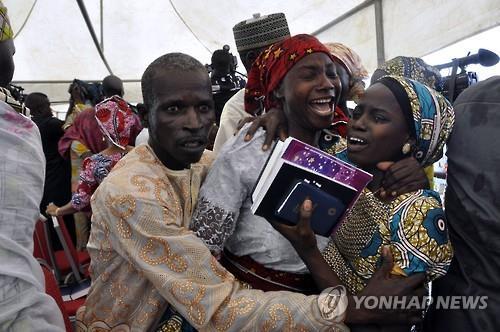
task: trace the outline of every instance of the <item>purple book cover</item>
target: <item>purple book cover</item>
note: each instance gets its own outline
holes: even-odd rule
[[[372,175],[331,155],[293,138],[281,157],[293,164],[299,165],[316,173],[320,174],[356,189],[357,194],[349,206],[346,212],[347,213],[359,197],[362,191],[372,179]]]

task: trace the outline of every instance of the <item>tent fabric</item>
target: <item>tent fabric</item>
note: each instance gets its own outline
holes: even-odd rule
[[[233,53],[237,54],[232,34],[232,28],[236,23],[249,18],[255,13],[268,14],[282,11],[286,14],[292,34],[314,32],[356,7],[367,2],[372,3],[316,36],[323,42],[341,42],[352,47],[363,59],[368,70],[372,71],[377,66],[377,50],[375,27],[374,0],[278,0],[272,1],[250,0],[154,0],[134,1],[112,0],[84,0],[85,5],[97,36],[103,35],[102,46],[106,58],[114,74],[130,82],[125,85],[125,98],[132,102],[137,102],[141,99],[139,79],[147,65],[153,60],[164,53],[177,51],[191,54],[203,63],[210,63],[211,52],[227,44]],[[27,92],[38,91],[45,92],[53,101],[68,99],[67,86],[74,77],[85,80],[100,80],[108,74],[93,42],[76,1],[72,0],[3,0],[8,9],[14,33],[19,33],[15,39],[16,53],[14,58],[16,65],[14,81],[20,82]],[[446,1],[422,0],[417,2],[410,0],[381,0],[383,10],[384,46],[386,59],[398,55],[421,56],[500,23],[500,6],[498,0],[480,0]],[[238,65],[238,71],[244,71],[243,65]],[[101,28],[101,3],[103,23]],[[39,83],[25,83],[32,80]]]

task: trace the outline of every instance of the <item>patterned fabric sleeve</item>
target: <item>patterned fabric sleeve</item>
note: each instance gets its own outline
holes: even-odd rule
[[[143,276],[148,279],[166,300],[172,306],[197,329],[205,331],[237,330],[288,331],[315,331],[337,329],[345,332],[345,327],[342,323],[344,316],[343,312],[326,321],[322,316],[318,304],[318,297],[288,292],[271,292],[267,293],[257,290],[243,289],[239,282],[219,264],[201,240],[196,237],[194,233],[178,225],[178,215],[167,202],[161,205],[149,198],[139,198],[129,193],[99,191],[99,204],[93,204],[96,219],[105,221],[110,244],[120,256],[125,258]],[[158,183],[158,188],[169,188],[167,183]],[[162,190],[159,197],[165,197]],[[127,303],[126,292],[123,300]]]
[[[453,250],[449,238],[445,215],[438,194],[429,190],[425,190],[419,195],[403,195],[394,201],[393,206],[394,215],[387,229],[381,226],[381,237],[389,237],[390,244],[394,258],[394,264],[402,270],[398,271],[405,276],[421,272],[425,272],[430,281],[446,274],[453,256]]]
[[[72,196],[71,203],[73,207],[79,211],[89,210],[90,206],[90,199],[92,195],[98,187],[98,182],[94,175],[95,171],[99,166],[99,161],[95,160],[91,157],[87,157],[83,162],[77,189]]]
[[[236,139],[228,142],[214,162],[210,171],[201,188],[197,205],[192,218],[191,228],[199,238],[203,239],[214,255],[218,256],[223,249],[226,241],[234,232],[242,204],[250,193],[267,156],[262,153],[261,148],[263,140],[263,132],[259,132],[255,139],[250,142],[244,142],[243,135],[247,131],[243,128]]]

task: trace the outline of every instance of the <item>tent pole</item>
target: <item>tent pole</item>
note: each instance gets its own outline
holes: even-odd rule
[[[99,42],[96,35],[86,9],[85,5],[82,0],[76,0],[86,24],[94,43],[101,58],[109,73],[113,75],[113,73],[108,63],[102,50],[99,45]]]
[[[100,48],[103,52],[104,50],[104,36],[103,38],[104,33],[103,28],[104,30],[103,23],[103,0],[100,0]]]
[[[385,61],[385,45],[384,38],[383,15],[383,9],[382,0],[375,0],[374,6],[375,12],[376,43],[377,53],[377,63],[380,67]]]

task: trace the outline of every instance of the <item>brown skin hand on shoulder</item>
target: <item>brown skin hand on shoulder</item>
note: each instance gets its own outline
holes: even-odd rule
[[[384,177],[378,180],[381,185],[377,195],[383,199],[390,200],[402,194],[411,192],[429,187],[429,182],[423,169],[414,157],[408,157],[404,158],[401,156],[395,161],[388,161],[391,159],[380,159],[380,162],[372,169],[381,171]],[[239,126],[238,131],[245,123],[252,122],[246,133],[245,140],[247,141],[251,140],[257,130],[261,127],[267,130],[263,147],[264,152],[271,146],[273,140],[277,138],[285,140],[288,135],[287,121],[283,110],[279,109],[271,109],[264,114],[258,117],[248,118]],[[337,66],[338,73],[340,68],[340,72],[344,67]],[[340,78],[342,82],[342,74],[339,74]]]
[[[357,165],[374,175],[374,179],[369,187],[373,192],[377,191],[381,198],[389,199],[394,198],[401,194],[429,187],[427,178],[422,168],[414,157],[405,157],[402,151],[402,146],[406,143],[415,144],[415,139],[409,135],[409,129],[401,109],[391,91],[383,85],[376,83],[369,88],[353,112],[353,115],[348,124],[348,158]]]

